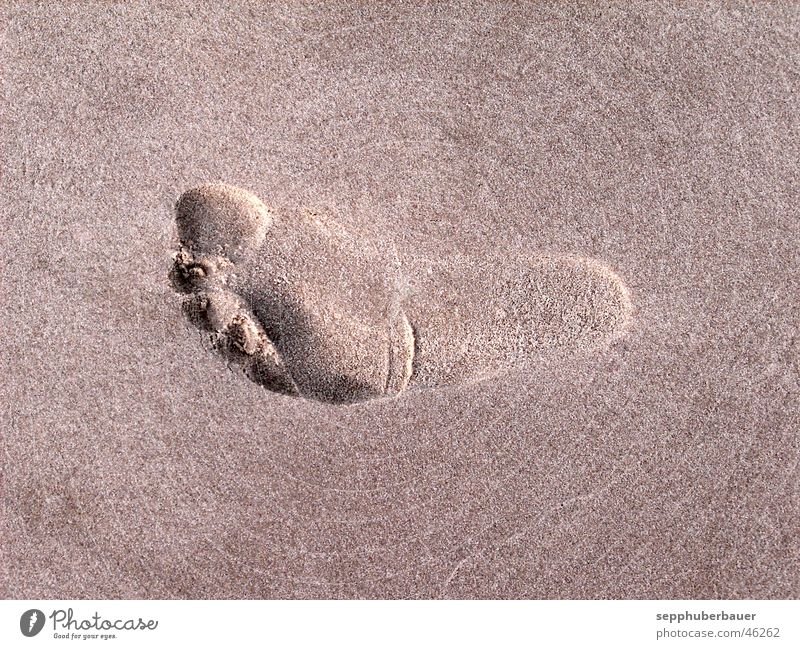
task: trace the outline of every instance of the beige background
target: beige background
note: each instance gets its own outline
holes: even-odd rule
[[[349,597],[714,598],[800,597],[798,444],[799,187],[798,79],[800,11],[795,3],[694,3],[381,5],[373,3],[137,3],[88,5],[9,3],[3,6],[2,194],[3,509],[6,595],[15,598]],[[637,313],[628,336],[605,352],[545,362],[485,383],[343,408],[267,394],[203,348],[166,279],[174,236],[172,206],[180,192],[213,179],[242,185],[281,209],[325,209],[347,226],[392,237],[410,273],[430,258],[545,251],[595,256],[614,267],[630,286]]]

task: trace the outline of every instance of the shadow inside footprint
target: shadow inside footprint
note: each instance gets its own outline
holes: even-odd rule
[[[174,289],[186,295],[183,309],[191,324],[208,333],[214,348],[241,367],[252,380],[275,392],[341,404],[400,394],[411,387],[435,387],[477,380],[529,361],[548,349],[583,349],[608,343],[625,328],[631,310],[628,292],[618,276],[599,262],[579,258],[540,256],[525,260],[498,260],[488,269],[485,260],[459,264],[433,263],[424,279],[403,277],[400,264],[389,247],[350,232],[331,219],[315,213],[277,214],[246,190],[222,184],[210,184],[187,191],[177,202],[176,215],[179,243],[170,277]]]

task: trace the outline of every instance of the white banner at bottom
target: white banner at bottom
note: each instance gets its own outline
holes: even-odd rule
[[[0,601],[0,645],[3,649],[46,647],[114,647],[141,647],[218,646],[224,643],[232,647],[324,647],[344,645],[349,648],[416,647],[480,647],[517,648],[575,646],[654,647],[761,647],[765,649],[800,646],[800,602],[794,601],[283,601],[6,601]]]

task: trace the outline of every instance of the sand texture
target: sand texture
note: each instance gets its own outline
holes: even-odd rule
[[[428,282],[415,281],[413,267],[406,273],[394,245],[378,246],[328,218],[313,214],[289,214],[277,217],[260,199],[243,189],[224,184],[208,184],[185,192],[176,204],[178,247],[170,276],[177,291],[190,294],[183,306],[190,322],[211,334],[209,342],[227,357],[240,362],[247,376],[272,391],[339,404],[400,395],[411,387],[433,388],[491,379],[504,370],[541,362],[542,355],[554,350],[566,352],[593,349],[623,335],[633,310],[626,285],[611,270],[596,261],[542,256],[517,259],[486,256],[472,259],[456,267],[429,265],[424,271]]]
[[[2,295],[3,423],[0,596],[28,598],[800,598],[800,99],[800,5],[793,3],[447,3],[135,3],[90,5],[10,2],[2,5]]]

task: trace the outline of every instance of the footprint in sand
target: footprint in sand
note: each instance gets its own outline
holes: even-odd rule
[[[630,312],[629,294],[620,278],[606,266],[588,259],[544,255],[521,260],[509,258],[432,261],[416,277],[405,276],[396,256],[384,246],[351,233],[333,221],[316,214],[284,214],[273,212],[249,191],[223,184],[209,184],[188,191],[179,198],[175,212],[180,243],[171,276],[174,287],[187,295],[183,310],[195,325],[208,332],[216,349],[242,366],[248,377],[272,391],[335,403],[348,403],[398,394],[415,387],[435,387],[478,380],[524,364],[547,351],[594,348],[608,343],[625,328]]]

